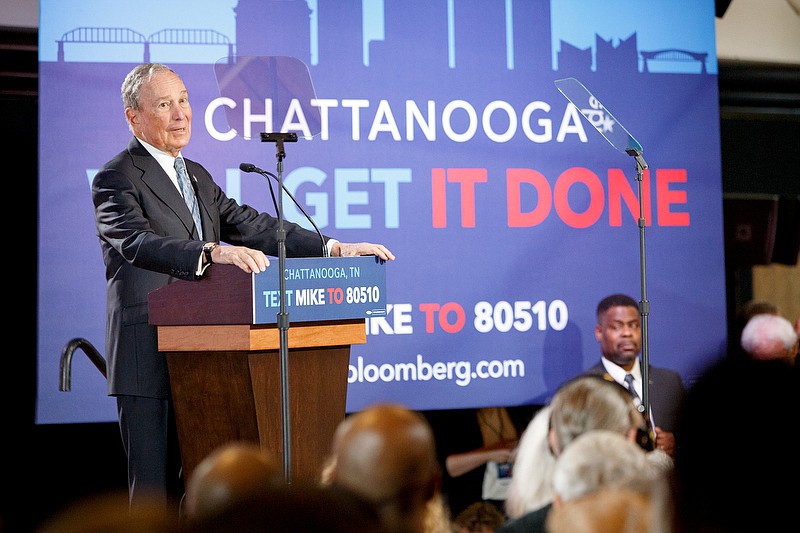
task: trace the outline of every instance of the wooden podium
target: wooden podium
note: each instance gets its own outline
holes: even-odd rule
[[[151,293],[148,300],[150,323],[157,326],[159,350],[167,356],[184,477],[188,479],[197,464],[214,449],[230,440],[256,441],[279,461],[284,457],[282,386],[280,363],[280,331],[275,324],[254,324],[253,276],[232,265],[213,265],[200,282],[178,281]],[[288,332],[288,372],[291,481],[316,482],[329,452],[334,431],[345,416],[350,345],[366,343],[365,319],[361,319],[291,323]]]

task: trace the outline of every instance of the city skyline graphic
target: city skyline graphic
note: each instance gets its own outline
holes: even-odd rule
[[[430,43],[441,55],[414,59],[450,69],[528,70],[545,67],[558,72],[596,72],[608,69],[647,73],[715,74],[717,68],[712,40],[704,46],[681,37],[685,32],[670,32],[670,38],[653,35],[651,22],[644,16],[638,26],[624,25],[616,34],[597,21],[594,28],[586,23],[579,33],[570,18],[567,24],[558,21],[571,14],[557,16],[566,4],[578,4],[582,2],[527,2],[500,0],[489,3],[449,0],[427,3],[357,0],[347,9],[328,15],[325,5],[317,6],[315,1],[238,0],[224,23],[219,22],[213,27],[160,28],[149,33],[137,27],[86,25],[66,29],[50,44],[42,37],[43,60],[50,56],[55,44],[55,60],[61,62],[102,62],[104,54],[114,49],[114,62],[172,62],[213,63],[221,58],[239,55],[293,55],[311,67],[324,64],[331,50],[347,49],[354,67],[367,67],[398,60],[393,50],[402,50],[405,40]],[[253,31],[274,24],[285,25],[288,20],[298,36],[288,43],[270,41],[271,31]],[[482,53],[476,55],[472,39],[476,24],[481,24]],[[530,32],[532,20],[541,28],[542,20],[549,20],[546,32]],[[85,19],[91,25],[92,16]]]

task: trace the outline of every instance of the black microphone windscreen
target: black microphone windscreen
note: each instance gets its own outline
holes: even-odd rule
[[[254,172],[256,169],[255,165],[248,163],[241,163],[239,166],[240,170],[244,171],[245,172]]]

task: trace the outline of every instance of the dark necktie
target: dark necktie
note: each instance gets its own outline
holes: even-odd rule
[[[638,406],[641,404],[641,399],[633,385],[633,375],[629,373],[625,375],[624,380],[626,384],[629,391],[636,401]]]
[[[183,198],[192,215],[199,238],[202,239],[202,227],[198,203],[182,156],[175,159],[174,165],[177,175],[178,181]]]

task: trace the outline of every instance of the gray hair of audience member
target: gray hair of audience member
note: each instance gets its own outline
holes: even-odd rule
[[[551,479],[555,458],[549,449],[548,436],[551,409],[550,405],[545,405],[535,413],[522,435],[514,457],[513,475],[508,489],[507,498],[504,505],[506,513],[510,518],[516,518],[545,505],[552,501],[553,492],[551,485]]]
[[[782,359],[793,363],[797,355],[798,341],[798,335],[793,326],[788,320],[781,316],[772,314],[759,314],[752,317],[743,328],[740,341],[742,348],[754,359],[759,360]]]
[[[634,440],[637,430],[644,427],[645,421],[637,409],[628,391],[614,381],[609,381],[597,376],[581,376],[571,380],[560,387],[551,400],[550,429],[550,445],[553,453],[557,455],[571,442],[577,437],[590,430],[604,429],[613,431]]]
[[[575,438],[558,457],[553,471],[552,482],[556,502],[568,502],[589,494],[603,487],[625,488],[633,490],[647,496],[651,495],[659,475],[648,462],[647,452],[634,442],[617,432],[606,430],[592,430]]]
[[[652,530],[653,517],[652,500],[632,490],[616,488],[603,488],[591,494],[568,502],[548,513],[545,526],[547,533],[640,533]]]

